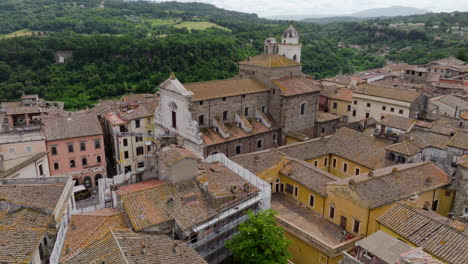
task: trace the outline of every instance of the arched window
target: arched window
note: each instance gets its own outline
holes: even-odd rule
[[[82,158],[82,165],[85,166],[87,165],[87,158]]]
[[[169,105],[169,106],[171,110],[171,119],[172,123],[171,125],[175,130],[177,127],[177,106],[174,102],[170,102]]]
[[[59,168],[59,164],[60,163],[56,162],[54,164],[54,170],[58,170]]]
[[[102,159],[101,161],[101,156],[97,156],[96,161],[98,162],[96,163],[101,163]]]

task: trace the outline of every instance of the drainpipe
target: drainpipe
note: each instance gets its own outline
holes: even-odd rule
[[[368,209],[367,225],[366,230],[366,234],[364,235],[368,236],[368,233],[370,221],[370,206]]]

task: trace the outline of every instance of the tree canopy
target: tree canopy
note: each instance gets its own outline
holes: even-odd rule
[[[285,238],[284,229],[276,225],[276,221],[274,215],[277,213],[271,210],[267,210],[255,214],[254,212],[250,211],[248,213],[248,220],[245,222],[239,225],[238,232],[233,238],[226,243],[225,246],[232,251],[235,263],[246,264],[286,264],[290,256],[287,250],[288,247],[291,242]]]

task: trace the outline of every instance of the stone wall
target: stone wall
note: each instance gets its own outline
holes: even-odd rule
[[[456,193],[453,208],[454,217],[458,220],[462,220],[461,217],[465,214],[465,207],[468,211],[468,168],[459,166],[456,175],[456,179],[454,185]],[[464,220],[467,221],[466,217]]]
[[[213,126],[213,118],[218,117],[223,121],[223,112],[228,110],[227,122],[235,122],[235,112],[245,113],[245,108],[249,109],[248,117],[253,117],[255,109],[261,110],[263,105],[268,112],[269,104],[269,92],[260,92],[262,93],[257,93],[235,96],[220,98],[202,101],[195,101],[190,103],[190,110],[195,121],[199,122],[199,127],[208,127]],[[203,115],[203,126],[199,121],[200,115]]]
[[[273,131],[244,138],[206,147],[204,151],[204,156],[206,156],[217,153],[222,153],[229,157],[236,156],[236,147],[239,146],[241,147],[241,153],[237,155],[253,152],[278,146],[278,140],[280,136],[280,129]],[[258,140],[262,140],[261,148],[257,148]],[[274,136],[276,139],[275,141]]]
[[[283,129],[287,130],[296,131],[303,130],[309,128],[313,128],[315,125],[316,118],[319,105],[319,93],[315,93],[313,94],[307,94],[298,96],[286,97],[281,101],[281,118],[280,123]],[[305,113],[301,115],[301,103],[305,103]]]

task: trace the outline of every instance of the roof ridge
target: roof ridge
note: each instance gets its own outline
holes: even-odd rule
[[[401,203],[398,203],[394,206],[400,206],[405,208],[425,218],[435,222],[447,228],[452,229],[456,232],[461,234],[464,236],[468,237],[468,234],[462,231],[461,231],[454,227],[449,224],[442,223],[439,221],[433,218],[432,218],[426,214],[421,212],[419,212],[419,209],[423,210],[424,209],[409,206]],[[430,211],[426,211],[435,214],[437,213]],[[449,220],[452,222],[454,221],[448,218],[446,219]]]

